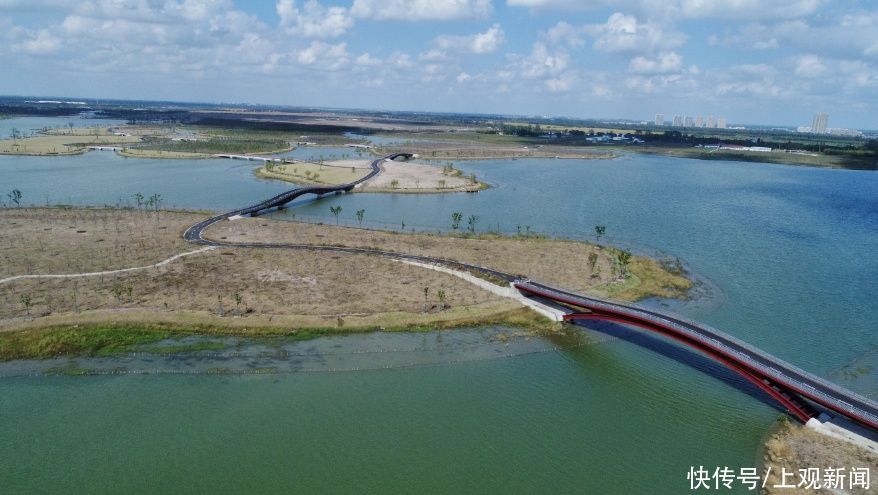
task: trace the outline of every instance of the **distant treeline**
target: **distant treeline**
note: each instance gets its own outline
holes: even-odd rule
[[[633,129],[620,133],[624,136],[632,136],[644,140],[650,145],[663,146],[729,145],[752,146],[762,146],[787,150],[801,150],[831,154],[841,154],[878,155],[878,140],[873,139],[868,141],[840,136],[832,136],[805,134],[793,136],[787,133],[749,134],[740,130],[723,130],[711,129],[703,133],[695,133],[672,130],[657,132],[640,129]],[[488,132],[531,138],[540,138],[551,134],[555,138],[552,143],[565,144],[588,145],[587,137],[602,136],[609,133],[574,129],[559,131],[555,129],[548,130],[537,124],[505,124],[492,128]],[[706,132],[722,133],[727,135],[713,135]]]
[[[88,111],[88,108],[63,106],[31,105],[12,105],[0,104],[0,114],[17,115],[52,116],[70,116],[77,115],[84,111]]]

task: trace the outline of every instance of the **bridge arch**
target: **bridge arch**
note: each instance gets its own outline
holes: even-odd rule
[[[796,394],[769,381],[714,349],[708,346],[683,337],[672,330],[650,323],[617,315],[613,315],[593,312],[591,313],[574,313],[566,315],[564,319],[568,321],[585,320],[592,320],[603,321],[638,327],[645,330],[662,335],[699,352],[725,367],[746,380],[780,404],[788,413],[804,423],[817,416],[816,411],[806,405]]]

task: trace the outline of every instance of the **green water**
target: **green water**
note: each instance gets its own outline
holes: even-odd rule
[[[0,414],[0,473],[5,493],[374,493],[585,493],[681,493],[688,486],[684,475],[691,464],[752,465],[755,447],[776,412],[721,383],[678,364],[662,364],[662,376],[652,375],[647,367],[631,367],[629,359],[651,363],[655,357],[629,343],[616,342],[501,359],[388,370],[221,376],[199,374],[188,376],[32,377],[5,378],[0,385],[4,402]],[[691,397],[689,387],[706,390],[700,397]]]

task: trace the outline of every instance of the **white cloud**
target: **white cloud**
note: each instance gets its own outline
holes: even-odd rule
[[[811,54],[808,54],[796,57],[794,61],[795,67],[794,71],[796,75],[804,77],[816,77],[825,73],[826,67],[818,56]]]
[[[491,0],[355,0],[350,11],[356,17],[384,20],[391,19],[409,21],[438,20],[450,20],[472,18],[486,18],[492,11]]]
[[[746,20],[785,19],[801,17],[814,13],[825,0],[773,0],[769,3],[762,0],[594,0],[590,1],[572,0],[507,0],[508,6],[547,10],[551,9],[572,10],[592,9],[602,7],[611,7],[616,9],[637,12],[653,19],[677,19],[684,18],[691,19],[708,18]]]
[[[331,44],[321,41],[316,40],[311,42],[309,46],[299,52],[297,56],[298,62],[304,65],[314,65],[320,62],[320,65],[331,70],[337,70],[346,64],[349,58],[346,48],[346,43]]]
[[[544,36],[551,44],[566,44],[573,47],[581,46],[584,42],[582,36],[583,32],[582,28],[575,27],[564,21],[560,21],[554,26],[547,30]]]
[[[354,21],[346,8],[337,6],[325,7],[315,0],[307,0],[301,11],[297,8],[295,0],[278,0],[276,7],[282,25],[288,33],[313,38],[334,38],[342,35],[354,25]]]
[[[511,57],[513,68],[523,77],[527,79],[532,79],[557,76],[565,70],[569,63],[569,55],[563,50],[551,51],[543,41],[536,41],[533,46],[531,52],[528,56],[524,57],[513,55]]]
[[[862,12],[857,15],[845,14],[834,18],[822,19],[822,23],[817,25],[805,20],[795,20],[772,23],[752,23],[742,26],[733,32],[709,38],[712,44],[723,46],[738,46],[754,49],[769,49],[782,47],[791,47],[810,53],[840,58],[859,57],[878,57],[878,31],[875,27],[878,23],[878,11],[875,12]]]
[[[654,58],[647,58],[642,56],[638,56],[632,59],[629,64],[629,71],[642,74],[658,74],[676,72],[680,70],[682,66],[682,57],[678,54],[674,52],[661,52]]]
[[[606,23],[590,25],[584,28],[585,32],[595,38],[595,47],[600,50],[608,52],[638,52],[647,53],[659,50],[673,49],[682,45],[685,41],[685,37],[682,33],[672,32],[666,32],[658,25],[650,22],[640,23],[635,17],[616,12],[611,15]]]
[[[458,83],[463,83],[472,79],[471,75],[465,72],[461,72],[457,77],[456,79]]]
[[[498,24],[495,24],[485,32],[471,35],[454,36],[450,35],[445,35],[438,37],[434,40],[434,44],[441,50],[452,50],[466,53],[481,54],[491,53],[497,50],[504,41],[505,35],[503,31]]]
[[[376,67],[381,65],[382,61],[378,58],[372,56],[368,53],[363,53],[355,59],[355,64],[359,66],[368,67]]]
[[[45,55],[55,53],[61,47],[61,40],[53,35],[46,29],[37,32],[34,36],[19,43],[17,47],[26,53],[38,55]]]
[[[573,87],[576,81],[574,74],[567,72],[558,77],[546,80],[544,84],[547,91],[554,93],[561,93],[570,91]]]

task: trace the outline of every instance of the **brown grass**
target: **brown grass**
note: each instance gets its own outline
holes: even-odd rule
[[[0,296],[0,328],[6,330],[64,324],[118,321],[149,323],[165,322],[197,325],[300,328],[401,327],[408,325],[450,325],[494,319],[519,307],[458,278],[375,256],[315,252],[231,248],[219,249],[181,259],[161,267],[119,274],[65,279],[22,279],[3,284]],[[74,273],[148,265],[196,247],[179,238],[184,227],[204,217],[190,213],[148,212],[116,210],[34,209],[0,209],[0,219],[12,228],[0,232],[0,242],[4,271],[1,277],[22,274]],[[27,306],[22,300],[23,295],[30,299]],[[429,288],[426,299],[423,289]]]
[[[578,291],[628,300],[636,300],[651,296],[678,297],[691,287],[691,282],[683,276],[668,273],[656,260],[635,256],[628,267],[632,277],[621,279],[614,263],[614,250],[576,241],[547,239],[534,237],[507,237],[490,235],[468,238],[459,236],[428,234],[408,234],[291,222],[283,222],[260,219],[242,219],[216,224],[205,233],[208,238],[239,242],[280,242],[372,248],[403,253],[439,257],[488,267],[509,273],[525,275],[533,279]],[[589,260],[590,253],[597,256],[593,269]]]
[[[25,274],[73,273],[92,271],[101,271],[153,264],[181,252],[193,250],[194,246],[182,239],[182,232],[190,225],[204,218],[203,214],[168,212],[159,213],[133,210],[98,209],[24,208],[0,209],[0,224],[4,225],[0,233],[0,278]]]
[[[765,493],[769,495],[776,494],[806,493],[811,494],[828,494],[837,493],[823,489],[805,491],[772,487],[776,484],[781,484],[782,469],[795,473],[794,478],[787,478],[787,483],[798,483],[798,469],[819,468],[822,474],[824,468],[844,468],[848,471],[852,468],[869,468],[873,474],[878,472],[878,455],[844,441],[832,438],[805,427],[784,420],[777,431],[765,444],[764,470],[770,469]],[[856,490],[844,492],[858,494],[874,493],[874,491]]]

